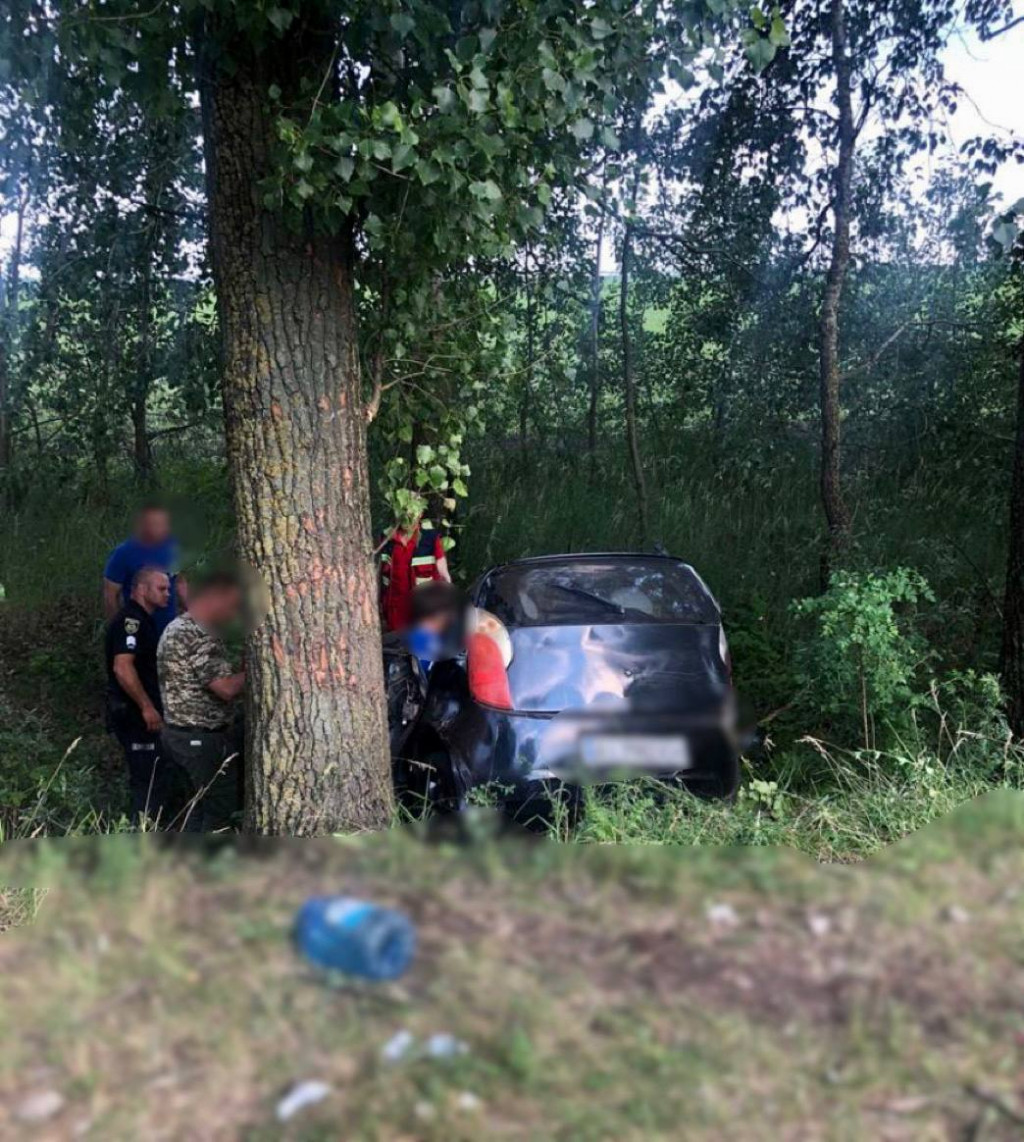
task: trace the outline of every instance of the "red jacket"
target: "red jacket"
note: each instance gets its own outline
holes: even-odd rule
[[[412,535],[399,539],[397,529],[389,536],[380,553],[381,597],[381,610],[386,630],[403,630],[409,625],[412,593],[418,583],[442,578],[438,563],[445,557],[440,535],[435,529],[417,527]]]

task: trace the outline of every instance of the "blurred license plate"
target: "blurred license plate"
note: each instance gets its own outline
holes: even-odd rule
[[[688,768],[690,764],[690,753],[687,739],[677,736],[625,734],[621,735],[585,735],[581,742],[582,758],[587,765],[645,768],[673,771]]]

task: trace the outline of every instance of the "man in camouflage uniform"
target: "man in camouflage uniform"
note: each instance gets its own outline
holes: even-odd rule
[[[231,827],[234,815],[241,809],[241,724],[236,712],[245,681],[244,670],[236,671],[229,662],[220,631],[239,616],[241,593],[237,579],[225,574],[213,575],[191,595],[188,612],[171,622],[160,639],[157,662],[165,722],[162,738],[165,752],[189,776],[196,802],[186,811],[186,831],[215,831]]]

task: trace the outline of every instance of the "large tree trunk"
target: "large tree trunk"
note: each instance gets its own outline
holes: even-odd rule
[[[831,0],[832,51],[839,114],[837,166],[834,175],[833,189],[834,235],[820,318],[820,399],[822,442],[820,485],[828,532],[827,546],[822,561],[822,580],[825,587],[832,567],[848,540],[851,520],[842,492],[840,441],[841,403],[839,353],[839,308],[850,257],[850,196],[856,139],[852,108],[852,74],[847,48],[843,0]]]
[[[1020,346],[1017,422],[1010,500],[1009,549],[1003,615],[1001,670],[1010,728],[1017,739],[1024,739],[1024,339]]]
[[[632,474],[637,497],[638,514],[641,542],[645,544],[649,541],[649,518],[647,494],[639,445],[636,412],[636,389],[633,366],[631,334],[629,322],[629,280],[632,258],[633,228],[631,223],[627,223],[624,229],[622,248],[619,311],[622,352],[622,368],[625,403],[627,444]]]
[[[213,261],[224,347],[224,404],[240,556],[262,580],[266,616],[247,639],[247,827],[261,832],[301,834],[384,827],[393,813],[370,523],[365,414],[358,368],[351,243],[293,229],[264,206],[260,183],[272,170],[273,123],[266,109],[266,90],[273,81],[298,98],[298,76],[328,74],[334,37],[299,30],[275,46],[273,74],[237,44],[232,47],[234,74],[204,65],[201,87]]]

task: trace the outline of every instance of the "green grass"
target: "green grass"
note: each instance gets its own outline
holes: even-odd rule
[[[0,881],[50,889],[34,925],[0,937],[0,1028],[9,1029],[0,1058],[0,1134],[33,1137],[16,1112],[32,1092],[53,1091],[64,1101],[46,1127],[57,1137],[123,1139],[150,1136],[353,1139],[670,1139],[853,1139],[1015,1138],[1009,1113],[1020,1109],[1021,1023],[1024,795],[992,794],[853,869],[821,866],[779,848],[678,850],[648,846],[424,845],[408,832],[333,841],[269,841],[252,857],[226,849],[209,858],[130,836],[95,842],[54,839],[0,849]],[[412,972],[394,986],[328,985],[297,958],[288,939],[290,921],[306,894],[346,892],[403,908],[417,922],[421,946]],[[469,1053],[447,1063],[423,1059],[388,1065],[379,1050],[403,1027],[420,1038],[447,1031],[467,1043]],[[329,1083],[329,1097],[282,1128],[273,1109],[290,1084],[309,1078]]]

